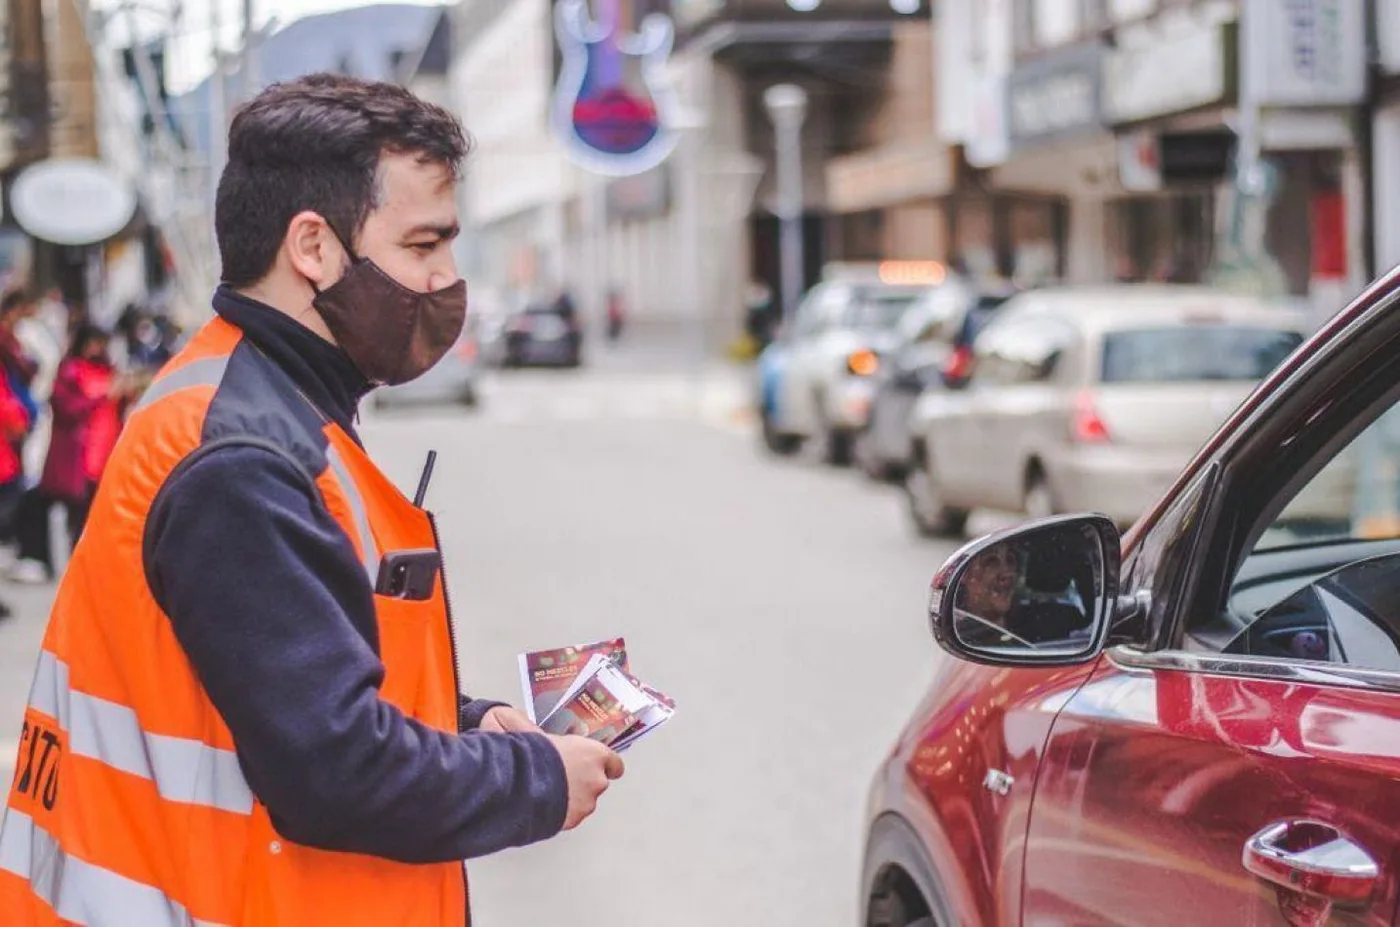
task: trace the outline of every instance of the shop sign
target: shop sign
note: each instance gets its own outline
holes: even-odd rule
[[[35,238],[56,244],[74,246],[96,244],[116,235],[132,220],[137,206],[136,194],[131,184],[119,177],[105,163],[83,158],[62,158],[43,161],[26,168],[15,180],[10,192],[11,207],[16,223]]]
[[[1025,148],[1100,131],[1104,125],[1101,103],[1101,88],[1103,49],[1100,44],[1070,48],[1031,60],[1016,69],[1008,79],[1007,100],[1010,139],[1014,148]]]
[[[1131,192],[1150,192],[1160,190],[1162,185],[1161,159],[1156,132],[1140,131],[1118,137],[1118,148],[1120,183],[1124,190]]]
[[[970,165],[979,168],[989,168],[1004,163],[1010,155],[1010,141],[1008,133],[1006,80],[1003,75],[977,73],[970,81],[971,108],[965,155]]]
[[[1103,104],[1106,120],[1111,123],[1126,123],[1231,102],[1236,84],[1236,71],[1234,54],[1235,30],[1233,26],[1216,26],[1204,28],[1196,27],[1179,36],[1169,37],[1140,48],[1122,49],[1106,54],[1103,72]]]
[[[1367,67],[1365,5],[1361,0],[1245,0],[1241,25],[1242,64],[1248,71],[1251,98],[1261,106],[1346,106],[1360,104],[1365,97]]]
[[[608,0],[598,5],[602,15],[596,20],[592,17],[587,0],[560,0],[555,8],[556,33],[563,62],[551,110],[554,129],[572,160],[589,171],[609,176],[629,176],[642,173],[662,163],[674,149],[679,138],[671,117],[675,105],[664,73],[674,38],[673,22],[660,12],[648,15],[635,33],[624,25],[623,0]]]

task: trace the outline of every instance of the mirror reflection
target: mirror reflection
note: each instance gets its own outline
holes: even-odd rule
[[[985,652],[1032,651],[1047,653],[1078,653],[1092,647],[1100,603],[1104,593],[1104,559],[1100,540],[1095,532],[1080,525],[1059,525],[1032,532],[1023,532],[987,547],[967,563],[957,580],[953,592],[953,630],[961,645]]]

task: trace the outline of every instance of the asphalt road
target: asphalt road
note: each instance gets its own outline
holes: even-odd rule
[[[464,681],[471,694],[518,701],[517,653],[625,634],[634,670],[680,703],[674,722],[627,754],[628,770],[584,827],[549,842],[471,863],[473,908],[480,926],[566,924],[572,927],[811,927],[856,924],[864,797],[870,775],[923,691],[937,658],[924,613],[928,580],[949,548],[912,539],[896,494],[806,460],[778,461],[762,456],[740,409],[746,390],[734,374],[716,370],[669,372],[660,364],[603,357],[582,372],[519,372],[494,378],[478,411],[432,408],[366,414],[366,442],[398,484],[411,491],[428,448],[441,454],[427,504],[439,514],[461,644]],[[45,612],[45,591],[0,589],[20,613],[0,626],[0,720],[0,741],[16,727]]]

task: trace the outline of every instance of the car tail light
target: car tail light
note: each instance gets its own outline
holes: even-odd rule
[[[471,361],[477,356],[478,350],[478,346],[475,338],[468,337],[461,340],[456,347],[456,353],[462,358],[467,361]]]
[[[1076,398],[1071,427],[1072,440],[1077,443],[1092,444],[1101,444],[1110,442],[1111,438],[1106,424],[1096,409],[1093,394],[1087,390],[1078,394]]]
[[[848,370],[853,374],[859,376],[871,376],[879,370],[879,359],[877,354],[869,349],[852,352],[848,358]]]
[[[943,375],[946,380],[953,381],[959,381],[967,378],[971,372],[973,354],[969,346],[961,346],[956,349],[948,359],[944,367]]]

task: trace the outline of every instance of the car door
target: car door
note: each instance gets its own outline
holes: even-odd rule
[[[1087,684],[1067,699],[1050,732],[1035,792],[1024,863],[1024,921],[1033,924],[1394,924],[1400,859],[1400,537],[1372,516],[1377,509],[1399,510],[1400,445],[1382,430],[1400,392],[1400,373],[1390,359],[1400,347],[1400,324],[1393,312],[1369,331],[1359,330],[1314,368],[1301,370],[1220,449],[1130,553],[1120,591],[1139,601],[1144,640],[1106,652]],[[1359,468],[1357,447],[1371,449]]]
[[[1065,360],[1080,335],[1074,324],[1056,315],[1042,314],[1020,320],[1001,335],[999,349],[1005,355],[1009,373],[1002,388],[983,394],[978,426],[983,446],[982,483],[979,496],[983,504],[1013,510],[1021,509],[1031,467],[1045,465],[1045,451],[1063,442],[1066,422],[1063,411],[1069,404],[1061,377]]]

